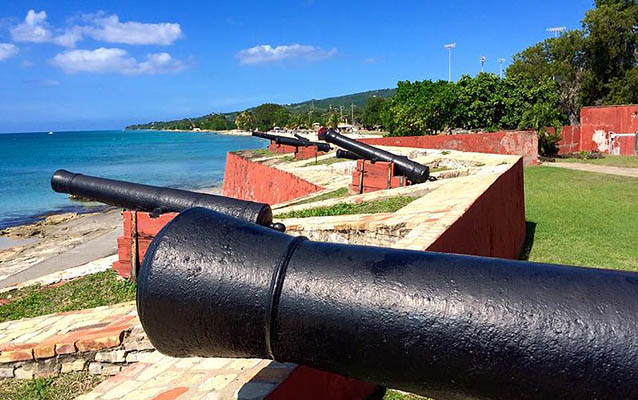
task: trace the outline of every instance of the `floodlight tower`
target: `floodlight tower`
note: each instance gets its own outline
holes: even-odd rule
[[[505,61],[505,59],[503,58],[499,58],[498,61],[500,65],[500,73],[499,75],[502,80],[503,77],[503,65]]]
[[[444,45],[444,48],[448,49],[449,55],[449,61],[448,82],[451,82],[452,80],[452,70],[451,66],[452,60],[452,48],[453,50],[456,46],[456,43],[450,43]]]
[[[550,27],[545,30],[551,34],[554,34],[554,37],[556,37],[560,36],[561,33],[565,32],[567,28],[563,26],[561,27]]]
[[[487,59],[485,56],[481,56],[479,60],[480,60],[481,66],[481,73],[485,72],[484,71],[484,66]]]

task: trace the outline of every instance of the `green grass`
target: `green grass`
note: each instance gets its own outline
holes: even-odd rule
[[[116,272],[109,270],[76,279],[59,286],[50,288],[37,286],[21,289],[3,294],[2,298],[10,298],[11,302],[0,307],[0,322],[25,318],[29,318],[59,312],[63,312],[114,304],[135,299],[135,284],[129,281],[117,279]]]
[[[525,169],[526,218],[528,222],[528,244],[521,257],[532,261],[607,268],[631,271],[638,271],[638,253],[636,244],[638,243],[638,179],[632,178],[546,167],[530,167]]]
[[[337,157],[331,157],[325,159],[319,160],[318,159],[316,163],[314,160],[307,164],[303,165],[303,167],[307,167],[319,165],[330,165],[336,163],[343,162],[348,160],[336,158]]]
[[[348,195],[348,187],[342,188],[329,192],[307,199],[301,201],[294,204],[295,205],[299,205],[311,203],[336,198],[340,198],[344,197]]]
[[[274,153],[270,151],[266,148],[267,149],[263,149],[251,150],[252,154],[256,157],[271,157],[279,155],[278,153]]]
[[[403,393],[395,390],[389,389],[388,389],[385,394],[383,398],[383,400],[432,400],[432,399],[425,397],[420,396],[409,393]]]
[[[365,202],[355,204],[345,203],[339,203],[332,206],[319,207],[304,210],[294,211],[276,215],[277,218],[302,218],[320,216],[329,216],[359,214],[380,213],[389,213],[394,212],[404,207],[416,199],[418,197],[403,196],[388,199]]]
[[[5,400],[71,400],[94,389],[98,384],[108,378],[104,376],[94,376],[84,372],[82,373],[70,373],[47,379],[39,378],[30,380],[6,379],[0,380],[0,399]]]
[[[597,165],[611,166],[618,167],[638,168],[638,156],[620,156],[606,155],[604,158],[598,159],[565,158],[557,158],[556,161],[559,162],[582,163]]]

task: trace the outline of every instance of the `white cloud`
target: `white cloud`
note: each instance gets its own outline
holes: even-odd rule
[[[8,43],[0,43],[0,61],[3,61],[12,57],[18,54],[19,50],[20,49],[16,46],[12,44]]]
[[[96,40],[111,43],[121,43],[135,45],[169,45],[181,37],[182,33],[180,25],[176,23],[155,23],[125,22],[120,22],[117,15],[106,16],[102,13],[92,15],[88,15],[84,17],[86,21],[90,22],[93,26],[89,27],[85,27],[86,34]]]
[[[108,73],[118,73],[126,75],[145,74],[158,74],[162,73],[179,72],[187,67],[182,61],[173,59],[169,53],[160,53],[148,54],[145,61],[140,62],[128,54],[125,50],[117,48],[99,48],[94,50],[70,50],[57,54],[51,61],[52,64],[60,68],[67,73],[87,72]]]
[[[13,40],[19,42],[33,42],[38,43],[49,42],[52,37],[51,31],[49,29],[46,21],[47,15],[45,11],[37,12],[31,9],[28,12],[23,23],[20,24],[10,30],[11,34]]]
[[[293,44],[289,45],[284,45],[273,47],[270,45],[260,45],[239,51],[237,55],[241,64],[256,64],[280,61],[286,59],[299,58],[309,60],[318,60],[328,58],[334,56],[338,51],[334,48],[330,50],[325,50],[319,47],[308,45]]]
[[[106,16],[103,12],[85,15],[81,18],[85,24],[68,26],[63,29],[54,29],[46,22],[47,16],[45,11],[36,12],[35,10],[29,10],[25,18],[24,22],[11,29],[12,39],[17,42],[52,43],[65,47],[74,48],[77,42],[89,37],[97,41],[112,43],[119,43],[135,45],[169,45],[182,36],[181,26],[176,23],[144,23],[131,21],[127,22],[120,22],[119,17],[115,15]]]

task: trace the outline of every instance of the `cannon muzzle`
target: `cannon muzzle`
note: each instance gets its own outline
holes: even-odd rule
[[[427,181],[430,173],[428,167],[410,160],[406,157],[397,155],[392,153],[344,136],[332,129],[327,129],[323,128],[319,133],[319,139],[333,144],[358,155],[362,158],[370,160],[391,162],[395,164],[395,168],[403,175],[407,177],[412,183],[422,183]]]
[[[329,152],[331,149],[330,145],[326,143],[317,142],[313,142],[305,138],[293,138],[285,136],[273,135],[265,133],[259,132],[253,132],[252,134],[253,136],[271,140],[277,144],[286,145],[297,147],[305,147],[316,146],[319,151],[325,152]]]
[[[141,211],[180,212],[191,207],[201,207],[236,217],[246,221],[284,231],[285,227],[281,224],[273,224],[271,207],[267,204],[247,201],[222,196],[192,192],[183,190],[139,184],[84,175],[60,169],[54,173],[51,179],[51,187],[56,192],[70,194],[114,206]]]
[[[184,211],[162,230],[150,246],[138,278],[137,304],[140,320],[153,345],[164,354],[179,357],[256,357],[292,362],[439,399],[638,399],[638,273],[621,272],[437,253],[315,242],[266,229],[210,210],[197,208]]]

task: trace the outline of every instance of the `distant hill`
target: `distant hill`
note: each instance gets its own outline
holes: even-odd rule
[[[376,90],[328,98],[317,100],[315,99],[293,104],[283,105],[292,112],[299,113],[311,111],[314,103],[314,109],[319,112],[328,111],[330,107],[338,109],[340,106],[349,107],[353,104],[359,108],[363,108],[370,97],[381,97],[385,98],[393,96],[396,90],[397,89],[379,89],[381,90]]]
[[[369,97],[381,97],[385,98],[393,96],[396,89],[382,89],[333,97],[322,99],[314,99],[298,103],[282,105],[294,113],[305,113],[312,110],[322,113],[329,110],[330,108],[337,109],[342,105],[346,112],[353,104],[361,110],[365,105]],[[125,128],[133,130],[156,129],[176,129],[189,130],[195,127],[202,129],[220,130],[231,129],[236,115],[241,111],[220,114],[210,114],[205,116],[168,121],[158,121],[142,124],[130,125]]]

